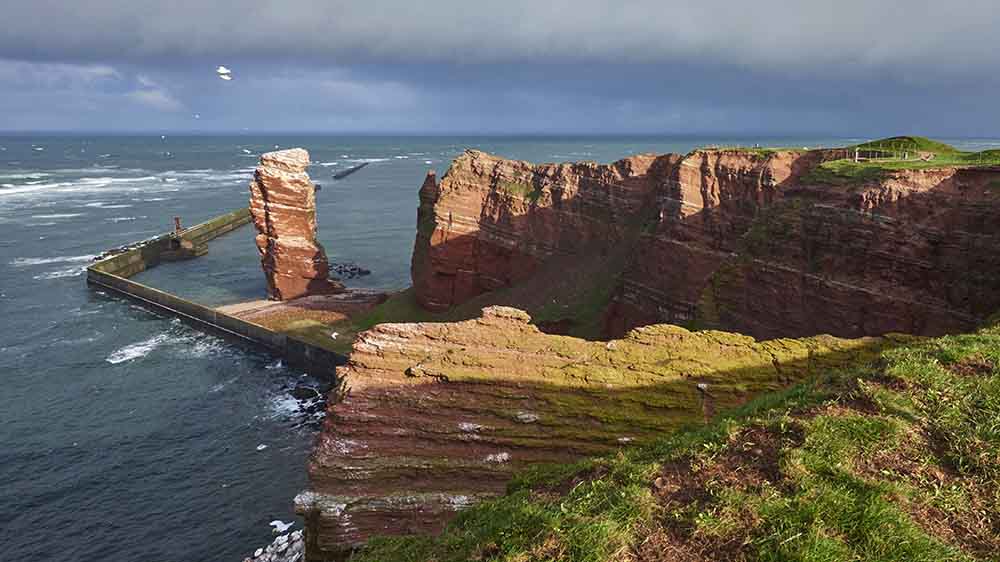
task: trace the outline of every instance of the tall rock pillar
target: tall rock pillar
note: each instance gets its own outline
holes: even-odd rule
[[[343,286],[328,278],[328,260],[323,247],[316,239],[315,188],[306,171],[309,161],[309,152],[300,148],[264,153],[250,185],[250,208],[254,224],[258,232],[255,239],[268,285],[268,297],[273,300],[287,300],[311,294],[328,294],[343,291]]]

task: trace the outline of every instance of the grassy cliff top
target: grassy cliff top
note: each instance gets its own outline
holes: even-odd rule
[[[929,152],[937,154],[944,154],[961,152],[959,150],[947,144],[924,137],[918,136],[895,136],[871,141],[850,147],[862,150],[880,150]]]
[[[376,538],[352,560],[385,562],[494,560],[501,561],[829,560],[918,561],[996,560],[1000,541],[1000,326],[970,334],[928,339],[909,338],[874,362],[829,373],[783,392],[765,396],[710,425],[666,435],[649,446],[624,449],[616,455],[571,464],[541,467],[515,477],[506,495],[464,511],[440,537]]]
[[[919,136],[898,136],[868,142],[846,148],[859,150],[860,161],[849,158],[823,162],[803,178],[803,182],[809,183],[835,185],[851,185],[880,180],[893,171],[902,170],[935,169],[986,166],[1000,166],[1000,150],[995,149],[978,152],[961,151],[950,145]]]

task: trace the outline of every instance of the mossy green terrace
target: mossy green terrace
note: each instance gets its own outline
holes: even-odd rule
[[[899,345],[848,365],[828,369],[792,388],[763,396],[707,425],[666,434],[646,444],[614,454],[570,464],[535,466],[516,475],[505,495],[466,510],[438,537],[374,538],[351,559],[360,562],[495,560],[499,561],[712,560],[955,560],[997,560],[1000,536],[1000,328],[991,325],[975,333],[930,339],[905,338]]]

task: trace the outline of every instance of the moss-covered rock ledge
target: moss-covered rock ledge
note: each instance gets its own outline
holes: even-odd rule
[[[359,335],[343,375],[347,385],[342,401],[332,405],[310,466],[310,489],[297,498],[298,510],[306,517],[309,560],[330,558],[377,535],[429,534],[438,532],[462,508],[504,493],[515,472],[547,463],[569,463],[629,446],[653,444],[683,425],[701,424],[715,413],[738,406],[756,395],[780,389],[843,365],[873,361],[894,338],[841,339],[827,336],[758,342],[748,336],[714,331],[693,332],[667,324],[636,329],[620,340],[596,342],[542,333],[520,309],[489,307],[476,319],[452,323],[383,324]]]
[[[813,376],[788,390],[767,394],[707,427],[663,433],[638,446],[596,459],[517,472],[504,495],[463,511],[438,537],[418,536],[373,539],[351,559],[358,562],[558,561],[706,561],[710,560],[923,561],[997,560],[1000,544],[1000,330],[995,324],[976,333],[896,342],[877,356],[857,353],[857,361],[840,366],[814,364]],[[663,335],[680,333],[668,327]]]
[[[1000,542],[1000,330],[995,325],[972,334],[900,341],[871,362],[863,353],[855,363],[823,369],[792,389],[765,395],[709,426],[661,435],[640,446],[596,459],[517,472],[504,495],[463,511],[440,535],[373,539],[350,560],[356,562],[555,561],[859,560],[884,561],[924,561],[997,560]]]

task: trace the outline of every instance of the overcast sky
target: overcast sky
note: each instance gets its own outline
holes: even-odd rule
[[[995,0],[787,0],[646,1],[546,0],[0,0],[4,21],[0,39],[0,130],[215,131],[274,131],[448,133],[701,133],[875,135],[913,132],[943,136],[1000,136],[1000,8]],[[231,68],[235,79],[223,82],[214,74],[218,64]]]

